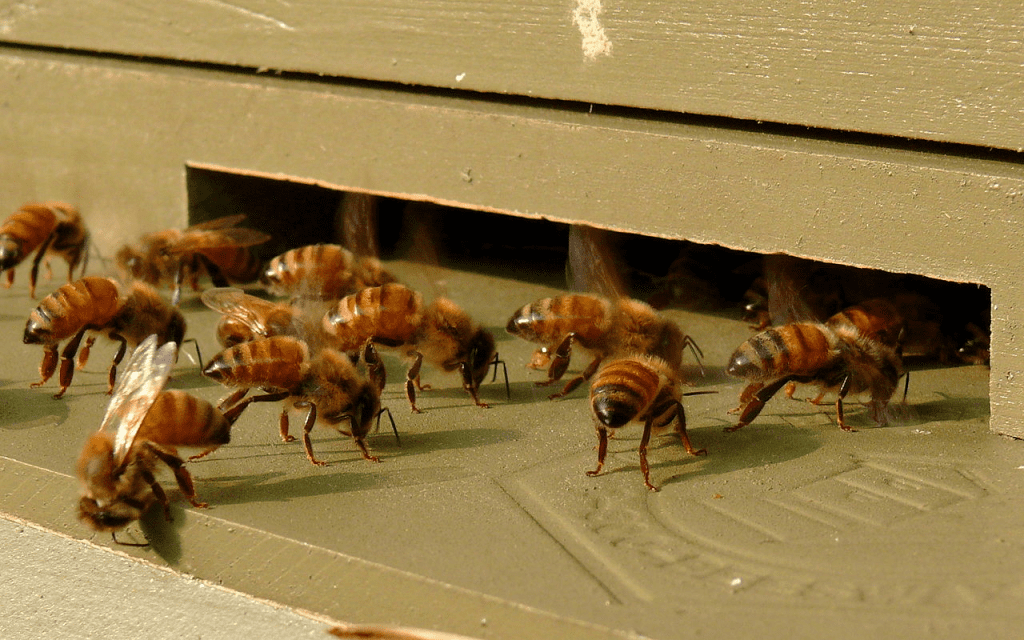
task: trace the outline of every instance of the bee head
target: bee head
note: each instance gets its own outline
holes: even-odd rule
[[[94,530],[100,532],[114,532],[123,528],[141,518],[145,505],[137,500],[125,498],[119,498],[101,505],[97,500],[89,496],[82,496],[79,502],[78,516],[81,521]]]
[[[7,270],[16,266],[22,260],[24,256],[22,252],[22,244],[19,240],[9,235],[5,234],[0,236],[0,271]]]
[[[478,389],[495,359],[497,353],[494,338],[487,330],[481,328],[474,335],[469,344],[468,368],[472,376],[472,388]]]
[[[160,344],[164,344],[168,342],[174,342],[180,346],[186,331],[186,323],[184,318],[180,311],[173,309],[169,319],[164,330],[160,336]]]

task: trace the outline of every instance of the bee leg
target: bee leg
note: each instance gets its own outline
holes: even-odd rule
[[[216,287],[227,287],[231,285],[228,280],[224,275],[221,269],[211,260],[207,256],[201,254],[196,254],[198,262],[202,265]],[[198,291],[198,273],[193,278],[193,290]]]
[[[725,432],[733,432],[745,426],[757,417],[767,402],[784,386],[791,381],[791,377],[784,377],[766,386],[761,386],[746,405],[741,414],[738,424],[732,427],[725,428]],[[756,385],[750,385],[741,396],[741,400],[748,389]]]
[[[172,521],[168,499],[160,484],[156,480],[152,473],[148,469],[142,468],[140,474],[150,487],[153,494],[156,499],[162,506],[164,512],[165,520],[169,522]]]
[[[347,415],[350,423],[350,435],[360,450],[364,459],[373,462],[379,463],[380,461],[379,457],[371,455],[366,445],[362,435],[357,435],[356,422],[355,418],[351,415]],[[377,415],[379,421],[379,412]]]
[[[29,284],[30,297],[35,299],[35,289],[40,263],[53,241],[56,234],[51,233],[39,248],[36,253],[30,273]]]
[[[115,355],[108,373],[108,389],[107,394],[112,395],[116,379],[116,369],[124,357],[127,349],[127,343],[126,339],[118,334],[110,334],[110,338],[121,343]]]
[[[583,382],[590,379],[595,373],[603,359],[602,356],[596,356],[589,366],[579,375],[570,380],[563,388],[560,392],[548,396],[551,400],[563,397],[573,391]]]
[[[295,408],[305,408],[308,406],[308,411],[303,430],[303,443],[307,457],[312,464],[319,466],[326,466],[327,463],[316,459],[313,452],[311,443],[310,432],[316,421],[317,413],[317,408],[315,403],[307,401],[295,402]]]
[[[463,381],[463,387],[470,395],[476,405],[485,408],[490,408],[490,405],[481,401],[478,396],[478,390],[472,378],[472,373],[466,363],[464,362],[459,365],[461,374]]]
[[[184,461],[179,457],[161,450],[155,447],[149,447],[152,452],[172,469],[180,489],[185,496],[194,507],[201,508],[205,508],[209,506],[207,503],[199,502],[196,498],[194,484],[191,475],[184,466]],[[166,496],[164,496],[165,512],[169,519],[169,512],[167,509]]]
[[[843,405],[843,399],[848,394],[851,384],[851,377],[847,376],[844,380],[839,390],[838,397],[836,401],[836,405],[837,417],[840,428],[845,431],[852,432],[857,430],[845,424]]]
[[[692,445],[686,429],[686,421],[685,412],[682,403],[677,401],[678,409],[677,417],[678,417],[676,430],[684,447],[689,454],[695,456],[707,456],[707,449],[702,449],[696,450]]]
[[[78,370],[82,370],[87,363],[91,348],[94,344],[96,340],[96,336],[90,336],[86,341],[85,345],[80,349],[78,356],[76,368]]]
[[[54,397],[58,398],[62,397],[72,381],[73,377],[75,356],[84,335],[88,328],[83,326],[66,345],[61,354],[61,358],[59,376],[60,389]]]
[[[744,408],[753,398],[755,393],[764,387],[763,383],[756,382],[748,384],[741,393],[739,399],[739,403],[737,407],[729,410],[728,413],[732,414],[741,412]]]
[[[553,349],[551,349],[551,363],[548,370],[548,380],[535,383],[538,386],[547,386],[561,379],[567,369],[571,359],[572,343],[576,336],[576,332],[571,332]]]
[[[13,268],[5,271],[5,277],[3,283],[4,288],[10,288],[13,284],[15,272]]]
[[[596,469],[586,472],[586,476],[593,477],[599,475],[602,470],[607,452],[608,434],[607,429],[602,426],[597,428],[597,432],[599,441],[598,446],[598,457]]]
[[[30,387],[35,388],[43,385],[51,378],[56,369],[59,358],[56,345],[44,347],[43,358],[39,370],[41,378],[40,381],[31,384]]]
[[[410,403],[412,412],[417,413],[423,412],[415,405],[416,397],[415,388],[419,386],[419,372],[423,358],[422,354],[417,352],[415,360],[413,364],[408,370],[406,376],[407,376],[405,388],[407,397]]]
[[[647,451],[651,433],[652,427],[655,417],[652,413],[645,422],[641,439],[638,449],[641,471],[644,477],[644,483],[647,488],[652,491],[658,491],[660,490],[651,483],[649,465],[647,457]]]
[[[295,440],[295,437],[289,434],[289,427],[290,429],[289,420],[288,409],[284,407],[279,419],[279,431],[283,442],[291,442]]]
[[[223,413],[230,408],[235,408],[236,404],[240,402],[247,394],[250,389],[247,387],[243,387],[228,396],[217,405],[217,409]]]
[[[380,359],[377,351],[373,345],[372,340],[368,340],[364,346],[363,353],[363,360],[367,367],[368,376],[379,392],[382,392],[386,383],[386,371]]]
[[[786,397],[790,399],[794,399],[794,395],[797,387],[795,382],[789,382],[785,387],[785,393]]]

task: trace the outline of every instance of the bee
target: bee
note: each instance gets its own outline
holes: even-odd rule
[[[506,326],[508,333],[528,341],[545,345],[534,354],[531,364],[535,369],[549,359],[548,379],[535,384],[542,386],[553,384],[561,379],[570,362],[573,342],[594,355],[593,360],[581,374],[568,381],[560,392],[550,395],[552,399],[565,396],[594,375],[603,360],[611,356],[627,354],[645,354],[660,357],[674,370],[678,371],[681,365],[683,352],[688,346],[700,364],[703,354],[693,338],[683,333],[678,326],[645,303],[631,298],[621,297],[613,300],[589,294],[568,294],[539,300],[523,307],[513,314]]]
[[[892,335],[894,318],[860,318],[853,312],[838,314],[825,323],[798,322],[768,329],[755,335],[738,347],[731,357],[726,369],[726,373],[749,381],[740,396],[740,418],[738,424],[726,430],[734,432],[754,420],[767,402],[781,388],[791,382],[816,384],[826,391],[837,391],[836,406],[839,426],[845,431],[853,431],[845,422],[842,400],[850,393],[858,394],[866,392],[870,395],[873,417],[879,424],[885,420],[884,410],[897,387],[898,380],[905,374],[899,346],[887,343],[888,337]]]
[[[224,413],[205,401],[178,390],[163,390],[176,356],[177,348],[175,342],[167,342],[158,348],[158,338],[152,334],[138,346],[130,357],[98,431],[87,439],[77,463],[77,474],[82,486],[82,493],[79,503],[79,519],[98,532],[110,532],[117,543],[116,532],[137,520],[156,501],[162,505],[166,519],[171,520],[168,498],[155,477],[157,462],[162,462],[173,470],[179,488],[189,502],[198,509],[209,506],[196,498],[193,481],[178,452],[178,448],[195,448],[205,454],[230,441],[230,428],[242,410]]]
[[[335,244],[314,244],[292,249],[272,259],[262,273],[260,281],[271,294],[296,298],[309,298],[323,300],[335,300],[366,287],[382,285],[396,281],[395,277],[386,270],[377,258],[369,257],[358,257],[346,248]]]
[[[261,264],[248,248],[269,240],[270,236],[252,229],[234,226],[246,218],[243,214],[220,218],[190,226],[186,230],[168,229],[143,235],[138,245],[124,245],[116,253],[115,260],[123,280],[138,279],[155,286],[169,286],[173,289],[172,302],[176,307],[180,300],[182,282],[187,280],[194,291],[199,291],[199,276],[206,272],[217,286],[227,286],[229,282],[243,283],[256,281],[260,273]]]
[[[180,312],[166,303],[151,286],[139,281],[123,287],[111,278],[88,276],[60,287],[44,299],[29,316],[23,336],[24,344],[42,344],[44,352],[40,368],[41,379],[30,386],[38,387],[46,383],[57,369],[58,347],[63,340],[69,339],[60,355],[59,392],[53,397],[60,398],[72,382],[74,359],[87,332],[99,333],[120,344],[110,368],[108,394],[113,392],[117,368],[128,348],[137,346],[149,334],[156,334],[160,344],[171,342],[180,344],[185,332],[185,320]],[[92,334],[85,345],[78,359],[79,369],[87,362],[89,350],[96,338]]]
[[[0,228],[0,271],[6,271],[5,287],[10,287],[13,283],[15,267],[35,251],[29,282],[30,296],[35,299],[35,289],[40,262],[45,260],[49,272],[49,256],[61,256],[68,264],[68,282],[72,282],[74,270],[81,264],[83,276],[86,267],[87,257],[88,233],[77,208],[69,204],[59,202],[27,203],[8,218]]]
[[[203,370],[204,375],[223,384],[241,388],[221,404],[230,407],[244,406],[253,402],[284,401],[284,406],[280,419],[280,430],[283,441],[293,441],[294,437],[289,434],[289,410],[307,410],[303,428],[303,441],[307,457],[312,464],[322,466],[326,463],[315,458],[309,433],[318,419],[352,437],[365,459],[379,463],[379,458],[370,454],[364,440],[371,430],[373,419],[382,413],[378,389],[361,373],[347,356],[329,348],[322,349],[314,356],[305,342],[293,336],[274,336],[241,343],[222,351],[213,357]],[[263,395],[244,397],[252,387],[260,387],[268,391]],[[349,422],[349,432],[337,427],[343,421]]]
[[[489,368],[499,362],[493,336],[471,319],[466,312],[449,299],[441,297],[426,305],[420,294],[400,284],[392,283],[377,287],[366,288],[341,300],[323,316],[322,327],[325,338],[334,348],[347,353],[357,352],[367,346],[377,345],[397,349],[410,364],[406,376],[406,394],[413,412],[421,412],[416,405],[416,390],[429,389],[429,385],[422,385],[420,381],[421,364],[425,361],[445,372],[460,371],[464,388],[479,407],[490,407],[478,397],[479,387]],[[380,362],[369,362],[372,377],[382,386],[384,378]]]
[[[217,337],[222,346],[230,347],[259,338],[278,336],[296,336],[305,338],[309,343],[309,337],[318,327],[306,321],[307,315],[297,306],[287,303],[280,303],[268,301],[235,288],[220,287],[204,291],[201,296],[202,301],[210,308],[223,315],[217,326]]]
[[[651,483],[647,454],[648,443],[653,432],[659,431],[675,423],[674,432],[678,434],[687,452],[695,456],[707,455],[705,449],[695,450],[691,443],[686,430],[686,418],[682,403],[681,381],[677,369],[659,357],[646,355],[634,355],[606,360],[597,370],[590,387],[590,404],[598,437],[598,458],[596,470],[586,472],[589,477],[601,474],[606,455],[609,433],[632,422],[643,422],[644,426],[639,448],[640,464],[645,486],[652,491],[659,490]]]
[[[845,330],[859,333],[866,340],[879,342],[883,345],[894,350],[902,362],[903,344],[907,331],[907,323],[897,307],[891,300],[883,298],[874,298],[846,308],[827,319],[824,324],[833,330]],[[825,385],[821,385],[821,390],[818,396],[809,402],[819,405],[829,389]],[[789,382],[785,389],[787,397],[793,398],[796,386],[796,382]],[[907,373],[907,381],[909,384],[909,373]]]

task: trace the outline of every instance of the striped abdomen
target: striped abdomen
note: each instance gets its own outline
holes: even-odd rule
[[[272,259],[263,273],[260,279],[270,292],[279,295],[297,295],[327,299],[341,297],[351,291],[353,278],[354,256],[350,251],[336,244],[317,244],[300,247],[286,252]]]
[[[812,375],[833,362],[836,356],[836,338],[831,329],[824,325],[813,323],[795,323],[769,329],[753,336],[739,347],[730,358],[726,371],[731,375],[749,380],[768,380],[789,375]]]
[[[230,425],[221,413],[208,402],[179,390],[169,390],[160,393],[141,424],[137,439],[143,440],[170,447],[201,447],[205,448],[225,444],[230,440]]]
[[[309,366],[309,351],[307,345],[299,339],[285,336],[278,336],[245,342],[224,350],[213,357],[203,370],[203,374],[228,386],[249,387],[270,387],[287,390],[295,387],[301,383],[307,375]]]
[[[262,265],[258,258],[246,247],[222,247],[199,250],[201,254],[213,263],[230,282],[247,283],[255,281],[260,275]]]
[[[58,222],[56,214],[46,204],[27,204],[10,216],[0,228],[0,241],[4,247],[0,256],[0,270],[6,270],[15,266],[43,243],[55,229]]]
[[[393,283],[377,287],[366,288],[341,300],[325,314],[322,325],[325,334],[330,338],[332,346],[340,351],[349,352],[359,349],[369,338],[380,339],[383,344],[394,346],[411,343],[414,339],[423,316],[423,300],[420,294],[402,285]]]
[[[643,415],[648,409],[662,387],[662,378],[659,372],[646,361],[640,357],[610,361],[600,368],[591,385],[590,396],[591,406],[595,416],[601,423],[610,428],[618,428]]]
[[[578,341],[585,347],[591,348],[600,343],[607,330],[610,303],[603,298],[582,294],[574,294],[542,299],[523,307],[512,316],[505,329],[511,334],[531,342],[552,345],[562,340],[568,333],[576,332]]]
[[[82,328],[88,326],[99,328],[110,323],[120,310],[122,302],[117,283],[111,279],[93,276],[84,278],[62,286],[42,300],[35,310],[31,312],[25,329],[24,340],[26,344],[54,344],[73,335]]]

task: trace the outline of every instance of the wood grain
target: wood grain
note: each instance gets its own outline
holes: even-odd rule
[[[849,2],[792,0],[768,5],[753,0],[725,3],[661,0],[642,3],[530,0],[513,5],[476,0],[346,0],[342,1],[200,0],[172,3],[155,0],[43,0],[0,8],[0,40],[22,43],[411,84],[661,110],[970,144],[1018,150],[1024,133],[1024,15],[1013,4],[953,2],[940,9],[923,0]],[[593,53],[595,32],[607,40]]]

